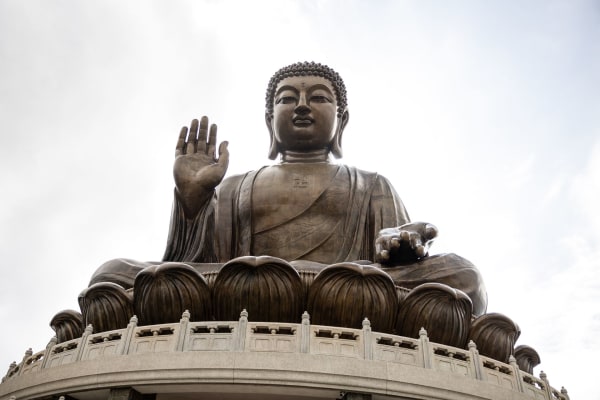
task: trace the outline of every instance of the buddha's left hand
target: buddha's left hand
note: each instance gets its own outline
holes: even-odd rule
[[[429,248],[433,242],[438,233],[437,228],[432,224],[420,222],[415,222],[392,228],[387,228],[380,231],[375,243],[376,250],[375,261],[384,264],[404,264],[414,262],[428,255]]]

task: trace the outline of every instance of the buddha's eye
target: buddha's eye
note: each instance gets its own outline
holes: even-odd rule
[[[282,96],[277,99],[276,104],[292,104],[296,102],[296,97],[291,95],[284,95],[286,96]]]
[[[312,95],[310,99],[311,102],[322,103],[330,103],[331,101],[328,97],[321,95]]]

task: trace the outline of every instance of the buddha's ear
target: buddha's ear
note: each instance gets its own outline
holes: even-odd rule
[[[342,147],[342,138],[343,132],[348,122],[349,118],[349,113],[347,108],[338,119],[335,135],[333,139],[331,148],[331,152],[335,158],[342,158],[343,154]]]
[[[270,138],[270,146],[268,156],[268,158],[272,160],[276,159],[279,152],[279,150],[275,137],[272,125],[272,118],[267,111],[265,114],[265,121],[269,132]]]

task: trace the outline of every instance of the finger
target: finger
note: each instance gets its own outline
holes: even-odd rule
[[[181,128],[179,136],[176,147],[175,155],[176,157],[185,154],[185,144],[188,131],[187,126],[186,128],[185,126]]]
[[[401,241],[405,241],[406,242],[410,240],[410,233],[408,231],[404,230],[402,231],[401,231],[399,236]]]
[[[413,250],[415,250],[420,246],[422,246],[422,243],[421,238],[419,234],[415,232],[412,232],[410,235],[410,245]]]
[[[226,169],[228,165],[229,159],[228,143],[229,142],[225,141],[220,144],[219,149],[219,155],[218,164],[225,168]]]
[[[217,128],[216,124],[212,124],[210,127],[209,138],[208,142],[207,155],[214,159],[215,157],[215,151],[217,136]]]
[[[397,237],[393,237],[390,241],[390,247],[396,249],[400,247],[400,239]]]
[[[383,250],[377,253],[379,260],[380,261],[388,261],[390,257],[389,254],[390,253],[386,250]]]
[[[204,116],[203,116],[200,121],[200,125],[198,133],[197,141],[198,145],[198,151],[201,152],[206,152],[207,145],[206,141],[207,139],[208,121],[208,117]]]
[[[419,259],[425,256],[427,252],[425,247],[421,245],[420,245],[415,249],[415,253]]]
[[[192,154],[196,152],[197,150],[197,143],[196,139],[198,127],[198,121],[197,119],[193,119],[190,125],[189,133],[188,134],[186,144],[187,142],[186,150],[186,154]]]
[[[425,232],[425,236],[427,240],[430,240],[435,238],[438,234],[438,228],[431,224],[427,224],[426,227]]]

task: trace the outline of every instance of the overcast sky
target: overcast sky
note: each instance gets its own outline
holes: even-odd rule
[[[519,342],[536,348],[543,362],[534,372],[545,371],[555,389],[564,385],[573,399],[600,399],[594,362],[600,353],[600,33],[600,2],[596,1],[273,1],[0,1],[0,269],[0,369],[2,376],[13,360],[20,361],[27,347],[42,351],[53,334],[47,323],[58,310],[78,309],[77,298],[97,266],[118,256],[146,260],[160,260],[166,241],[173,190],[172,163],[179,128],[204,114],[219,125],[219,139],[230,141],[230,175],[267,165],[268,136],[264,123],[264,93],[271,74],[284,65],[303,60],[326,63],[342,74],[348,89],[350,120],[344,136],[344,163],[381,173],[391,181],[414,219],[435,223],[441,234],[431,252],[455,252],[473,261],[484,275],[490,300],[488,312],[503,312],[522,327]]]

